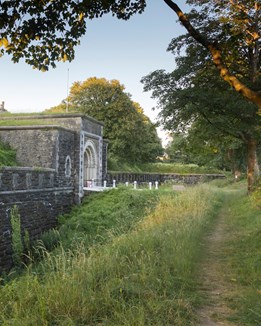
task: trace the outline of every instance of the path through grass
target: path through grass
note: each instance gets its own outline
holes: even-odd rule
[[[73,228],[71,233],[74,237],[72,249],[65,251],[62,247],[53,254],[46,252],[40,273],[30,267],[25,274],[6,284],[0,290],[0,324],[16,326],[45,325],[136,325],[190,325],[195,321],[194,308],[197,303],[195,272],[199,253],[199,241],[211,221],[215,217],[219,199],[216,192],[211,190],[209,186],[200,186],[181,193],[164,190],[160,195],[160,199],[156,208],[146,216],[136,220],[136,227],[120,229],[116,222],[116,233],[107,222],[107,215],[94,217],[98,209],[95,204],[87,205],[83,210],[76,209],[79,219],[75,215],[65,223],[64,233],[70,235],[69,228]],[[115,201],[115,212],[120,211],[120,216],[107,208],[108,215],[117,222],[119,218],[124,225],[124,202],[128,203],[125,210],[127,225],[131,217],[133,203],[129,206],[131,197],[135,196],[137,202],[142,202],[141,198],[148,195],[148,192],[125,191],[117,194],[122,197],[121,204],[116,200],[117,192],[111,192],[98,196],[99,201],[103,197],[107,200],[112,197],[110,201]],[[102,238],[107,237],[107,241],[97,242],[90,241],[76,242],[75,238],[84,239],[84,228],[90,232],[102,232]],[[100,219],[101,229],[94,223]],[[66,246],[69,237],[65,236]],[[104,230],[109,227],[109,233]],[[98,235],[91,238],[97,239]]]
[[[71,216],[61,220],[61,246],[51,253],[46,252],[39,271],[32,266],[28,268],[24,274],[2,285],[0,289],[0,324],[6,326],[86,325],[105,326],[174,325],[179,326],[200,325],[205,326],[231,322],[235,325],[258,325],[260,313],[259,243],[261,224],[259,211],[253,208],[248,198],[239,191],[229,192],[206,185],[200,185],[179,193],[172,191],[164,190],[156,195],[148,192],[137,192],[122,190],[96,195],[97,203],[90,201],[87,206],[76,209]],[[153,210],[147,210],[146,205],[153,206],[151,200],[159,202]],[[206,314],[209,300],[212,305],[211,310],[215,314]],[[215,324],[206,324],[202,312]],[[217,278],[209,279],[215,271]],[[215,308],[220,306],[222,307],[222,314]],[[223,295],[215,295],[215,289]],[[135,209],[136,200],[140,210]],[[209,288],[210,281],[213,286]]]
[[[220,325],[232,326],[243,325],[261,325],[261,275],[260,277],[261,263],[260,251],[261,243],[261,213],[252,204],[242,191],[224,190],[225,197],[223,202],[223,206],[211,232],[208,233],[203,242],[203,258],[199,268],[199,278],[201,286],[200,291],[205,300],[205,304],[198,310],[199,320],[199,325],[209,326]]]

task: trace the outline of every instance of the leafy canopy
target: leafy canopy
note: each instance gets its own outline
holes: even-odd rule
[[[188,151],[193,152],[193,148],[201,149],[204,144],[205,153],[213,157],[212,148],[214,143],[219,144],[217,151],[233,149],[237,143],[236,148],[242,148],[243,143],[253,142],[258,145],[260,141],[260,116],[256,115],[258,107],[235,92],[213,66],[213,58],[207,48],[199,45],[194,38],[188,38],[186,34],[172,40],[168,48],[176,57],[177,68],[171,73],[162,70],[158,70],[143,78],[144,88],[152,92],[152,96],[157,99],[160,112],[159,118],[166,129],[176,132],[185,132],[188,136],[185,143]],[[222,50],[223,58],[234,74],[254,89],[258,89],[260,82],[258,71],[260,61],[255,60],[255,51],[252,47],[252,43],[248,43],[248,49],[245,42],[245,35],[232,34],[232,24],[228,27],[224,19],[222,10],[223,4],[219,8],[216,1],[214,8],[219,9],[216,14],[214,10],[211,15],[205,6],[195,10],[188,16],[190,20],[205,36],[208,42],[214,42],[215,37],[219,39],[219,46]],[[215,2],[204,2],[209,5]],[[237,144],[239,139],[242,144]],[[230,142],[225,141],[230,138]]]
[[[157,156],[162,155],[162,148],[160,140],[157,134],[156,127],[144,113],[139,104],[132,101],[130,95],[125,92],[125,87],[116,80],[108,80],[101,78],[92,77],[82,82],[76,82],[72,85],[68,99],[69,103],[65,103],[46,111],[53,112],[65,111],[67,104],[70,112],[81,112],[93,117],[98,120],[104,122],[104,137],[110,140],[109,150],[109,154],[120,161],[137,162],[147,162],[155,160]]]
[[[74,48],[78,44],[81,37],[86,33],[87,23],[88,20],[100,17],[109,12],[121,19],[129,19],[132,14],[137,13],[141,13],[145,7],[145,1],[141,0],[94,0],[96,1],[84,0],[80,1],[76,0],[10,0],[8,1],[2,0],[0,8],[0,40],[1,56],[5,53],[11,55],[14,62],[18,62],[21,58],[25,58],[26,63],[34,67],[43,71],[48,70],[49,66],[55,67],[55,62],[61,60],[65,61],[74,59]]]
[[[14,0],[6,1],[2,0],[0,11],[0,46],[2,54],[6,52],[11,55],[14,62],[18,62],[23,56],[30,65],[44,71],[48,69],[50,65],[54,67],[57,60],[71,61],[74,57],[74,48],[86,31],[87,20],[102,16],[109,12],[121,19],[129,19],[132,14],[142,13],[146,5],[147,0],[97,0],[93,1],[83,0],[68,0],[62,1],[42,0],[22,1]],[[212,0],[187,0],[187,4],[202,8],[200,14],[193,20],[194,9],[190,15],[185,15],[176,2],[169,0],[163,0],[177,16],[190,35],[209,52],[215,65],[223,79],[246,98],[257,105],[261,114],[261,95],[257,86],[250,85],[237,73],[233,69],[224,58],[230,52],[230,45],[235,41],[239,50],[236,54],[247,52],[252,61],[252,76],[255,83],[260,76],[260,2],[255,0],[224,0],[220,1]],[[240,68],[244,67],[246,63],[240,62]],[[243,47],[243,52],[240,52]]]
[[[261,5],[259,1],[251,0],[247,1],[241,0],[225,0],[221,1],[211,0],[187,0],[188,4],[197,6],[188,15],[184,15],[177,3],[170,0],[163,1],[178,15],[179,19],[188,32],[189,36],[181,37],[179,41],[180,46],[186,45],[191,42],[191,38],[206,49],[223,80],[224,80],[247,99],[258,106],[260,114],[261,113],[260,74],[260,39],[261,35],[260,14]],[[233,64],[236,57],[237,64]]]

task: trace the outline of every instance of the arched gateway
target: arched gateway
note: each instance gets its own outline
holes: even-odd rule
[[[89,187],[94,184],[92,184],[93,180],[95,181],[93,182],[97,182],[98,176],[98,157],[96,148],[94,143],[90,140],[89,139],[85,145],[84,156],[84,171],[83,175],[84,181],[84,187]]]

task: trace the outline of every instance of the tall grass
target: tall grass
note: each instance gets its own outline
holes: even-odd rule
[[[0,168],[4,166],[13,166],[17,165],[16,158],[16,154],[15,150],[11,149],[10,146],[7,145],[0,142]]]
[[[233,290],[227,299],[230,306],[235,310],[235,314],[230,318],[239,325],[261,325],[261,257],[260,253],[261,243],[261,211],[257,204],[260,203],[260,196],[257,202],[254,198],[244,196],[231,203],[228,218],[227,232],[232,235],[224,244],[224,252],[226,256],[224,268],[227,281],[233,284]]]
[[[44,275],[38,275],[29,268],[25,275],[3,286],[0,291],[0,324],[7,325],[147,325],[189,325],[193,323],[194,315],[193,311],[198,299],[195,293],[196,282],[194,278],[194,273],[200,248],[200,238],[215,215],[220,196],[208,187],[200,186],[179,194],[164,191],[155,210],[142,219],[136,220],[136,227],[128,228],[112,234],[109,241],[102,244],[97,243],[86,250],[86,245],[78,242],[77,247],[65,251],[62,247],[56,255],[45,252],[45,258],[42,264]],[[136,192],[141,198],[144,192]],[[126,219],[130,218],[127,211]],[[134,193],[129,191],[129,196]]]
[[[64,249],[72,249],[80,243],[83,243],[87,246],[104,243],[116,236],[129,231],[135,227],[136,223],[152,210],[154,209],[159,199],[159,192],[146,190],[141,192],[133,191],[125,187],[100,193],[95,193],[85,199],[84,203],[80,206],[74,208],[70,214],[64,215],[59,218],[59,222],[58,237],[56,230],[44,236],[44,244],[48,249],[52,249],[52,244],[53,238],[61,242]]]

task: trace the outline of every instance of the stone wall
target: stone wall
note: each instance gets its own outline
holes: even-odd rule
[[[75,146],[74,141],[75,133],[57,126],[13,126],[11,127],[0,127],[0,137],[1,141],[9,145],[16,150],[17,160],[20,166],[40,167],[57,169],[62,164],[63,156],[61,159],[61,153],[72,156]]]
[[[56,226],[57,216],[69,210],[74,203],[79,203],[83,194],[84,156],[84,151],[89,141],[94,144],[97,154],[96,162],[100,179],[105,173],[107,157],[107,149],[102,140],[103,124],[94,119],[81,114],[63,114],[58,115],[11,116],[3,118],[10,126],[0,126],[0,140],[16,150],[17,160],[22,167],[16,168],[0,168],[0,273],[4,270],[8,270],[12,265],[12,233],[10,219],[12,207],[17,206],[21,217],[22,233],[27,230],[32,241],[36,239],[45,231]]]
[[[191,185],[196,184],[200,182],[204,182],[209,181],[216,179],[223,179],[226,177],[221,174],[168,174],[146,173],[135,173],[117,172],[113,172],[109,171],[107,174],[106,179],[109,186],[113,183],[113,180],[116,180],[116,183],[121,183],[138,181],[136,182],[141,183],[156,182],[162,183],[170,181],[170,182],[177,183],[187,184]]]
[[[0,273],[11,268],[12,264],[12,232],[10,220],[11,210],[16,204],[21,217],[22,236],[27,229],[31,241],[36,240],[45,231],[49,230],[57,225],[57,216],[70,210],[74,202],[74,190],[72,186],[72,181],[69,177],[67,184],[60,184],[58,173],[53,169],[44,169],[38,170],[31,168],[2,168],[0,171]]]
[[[105,180],[106,179],[107,171],[107,163],[108,151],[109,141],[105,139],[103,139],[102,157],[102,180]]]

